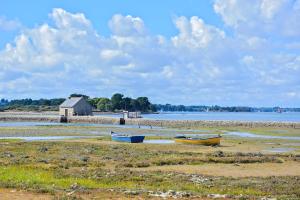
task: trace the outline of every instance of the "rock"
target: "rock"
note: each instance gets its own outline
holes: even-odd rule
[[[4,156],[11,158],[15,156],[11,153],[7,152],[3,153],[6,155]]]
[[[191,193],[187,192],[182,192],[181,195],[181,197],[191,197],[193,195]]]
[[[37,161],[43,163],[48,164],[48,160],[44,159],[40,159],[42,160]]]
[[[101,158],[104,160],[111,160],[112,158],[108,156],[105,156]]]
[[[176,195],[176,191],[170,190],[166,193],[170,196],[172,196]]]
[[[74,195],[73,194],[77,191],[73,190],[75,191],[72,191],[66,194],[68,196]]]
[[[194,183],[199,184],[201,184],[212,181],[210,179],[203,176],[197,175],[192,175],[191,179],[190,180]]]
[[[137,191],[129,190],[127,190],[123,192],[125,193],[123,194],[132,195],[136,195],[141,194]]]
[[[70,189],[75,190],[79,189],[81,187],[76,183],[75,183],[71,185],[70,188]]]
[[[166,192],[162,192],[158,191],[159,192],[148,191],[148,195],[150,196],[164,198],[180,198],[191,197],[192,195],[192,194],[188,192],[184,192],[178,191],[170,190]]]
[[[159,192],[155,192],[151,193],[148,193],[149,196],[156,197],[166,198],[169,197],[167,193]]]
[[[262,197],[264,198],[261,198],[261,200],[277,200],[277,198],[266,197]]]
[[[223,198],[227,198],[227,195],[225,194],[210,194],[206,196],[209,198],[218,199]]]
[[[225,155],[223,151],[216,151],[213,155],[216,157],[224,157]]]
[[[88,162],[89,158],[90,157],[85,156],[83,158],[82,156],[80,160],[84,162]]]
[[[45,152],[49,151],[48,150],[48,148],[46,147],[42,147],[38,149],[40,150],[39,151],[44,153]]]

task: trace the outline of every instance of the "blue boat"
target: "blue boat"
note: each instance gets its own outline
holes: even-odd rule
[[[146,136],[132,136],[124,134],[116,133],[111,131],[111,137],[113,141],[123,142],[132,143],[142,143],[145,137]]]

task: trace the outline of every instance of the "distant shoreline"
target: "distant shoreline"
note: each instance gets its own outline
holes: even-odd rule
[[[126,125],[137,125],[148,126],[169,127],[184,128],[207,127],[247,127],[251,128],[256,127],[279,127],[300,129],[300,122],[288,122],[266,121],[252,121],[224,120],[166,120],[148,119],[143,118],[139,119],[126,119]],[[5,122],[9,121],[18,122],[32,121],[41,122],[60,122],[60,117],[54,112],[47,113],[19,112],[2,112],[0,115],[0,121]],[[121,119],[107,116],[73,116],[68,118],[68,123],[83,123],[106,124],[119,124]]]

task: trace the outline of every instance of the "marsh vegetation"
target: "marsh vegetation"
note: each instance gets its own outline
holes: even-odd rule
[[[11,139],[0,140],[0,187],[8,193],[6,188],[29,193],[34,196],[45,195],[45,199],[88,199],[96,197],[119,198],[159,198],[163,197],[174,198],[213,198],[217,197],[231,199],[251,199],[267,197],[275,197],[279,199],[300,199],[300,148],[297,141],[274,139],[269,140],[252,138],[225,137],[219,147],[198,146],[177,144],[128,144],[112,142],[107,134],[109,129],[136,134],[148,134],[148,139],[169,139],[178,133],[199,134],[209,134],[222,133],[221,129],[190,130],[158,129],[160,130],[99,126],[86,127],[82,126],[42,126],[20,127],[0,127],[0,136],[43,136],[59,135],[96,136],[97,138],[56,141],[27,141]],[[277,153],[265,151],[267,149],[273,149],[280,147],[293,147],[292,151]],[[269,130],[248,129],[239,131],[253,131],[253,134],[261,134],[265,132],[271,135],[276,134],[273,129]],[[287,129],[280,132],[284,135],[300,136],[297,131]],[[233,126],[230,130],[236,130]]]

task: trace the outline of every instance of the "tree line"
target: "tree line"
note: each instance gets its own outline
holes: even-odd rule
[[[83,94],[79,94],[73,93],[69,97],[83,97],[96,109],[103,112],[112,112],[124,110],[131,111],[152,112],[156,112],[156,107],[149,101],[148,97],[140,97],[136,98],[126,97],[122,94],[118,93],[114,94],[111,98],[101,97],[91,98],[88,96]],[[62,104],[65,100],[65,98],[44,99],[34,100],[30,98],[24,99],[17,99],[9,101],[4,99],[0,99],[0,108],[7,110],[24,110],[28,111],[32,110],[35,111],[58,110],[60,104]]]
[[[150,112],[154,112],[156,111],[156,107],[152,104],[150,102],[148,98],[149,97],[139,97],[135,99],[130,97],[126,97],[122,94],[118,93],[115,93],[110,99],[105,97],[89,98],[88,99],[91,105],[92,105],[100,111],[105,112],[110,112],[123,110],[132,111]]]
[[[64,98],[44,99],[34,100],[30,98],[25,98],[27,99],[17,99],[9,101],[4,99],[1,99],[0,102],[0,109],[1,111],[6,110],[13,110],[32,111],[45,111],[58,110],[59,105],[65,100]]]
[[[237,106],[217,106],[219,105],[207,106],[203,105],[197,106],[196,105],[192,106],[177,105],[165,104],[155,104],[154,106],[156,107],[157,111],[168,112],[300,112],[300,108],[290,108],[270,107],[257,107]]]
[[[176,105],[166,104],[164,105],[160,104],[156,104],[155,106],[158,111],[169,112],[252,112],[253,110],[253,108],[249,107],[237,106],[227,107],[223,107],[216,105],[212,106],[208,106],[202,105],[198,106],[194,105],[195,106]]]
[[[113,94],[111,98],[103,97],[99,97],[91,98],[87,95],[74,93],[68,97],[83,97],[97,110],[104,112],[114,112],[124,110],[130,111],[153,112],[159,111],[166,112],[300,112],[300,108],[291,108],[269,107],[263,107],[255,108],[257,107],[235,106],[230,106],[224,107],[216,105],[210,106],[201,105],[199,106],[195,105],[189,106],[182,105],[160,104],[152,104],[147,97],[140,97],[136,98],[126,97],[120,93]],[[60,104],[65,101],[65,98],[61,98],[45,99],[34,100],[30,98],[22,99],[9,100],[2,98],[0,101],[0,111],[7,110],[39,111],[58,110]]]

